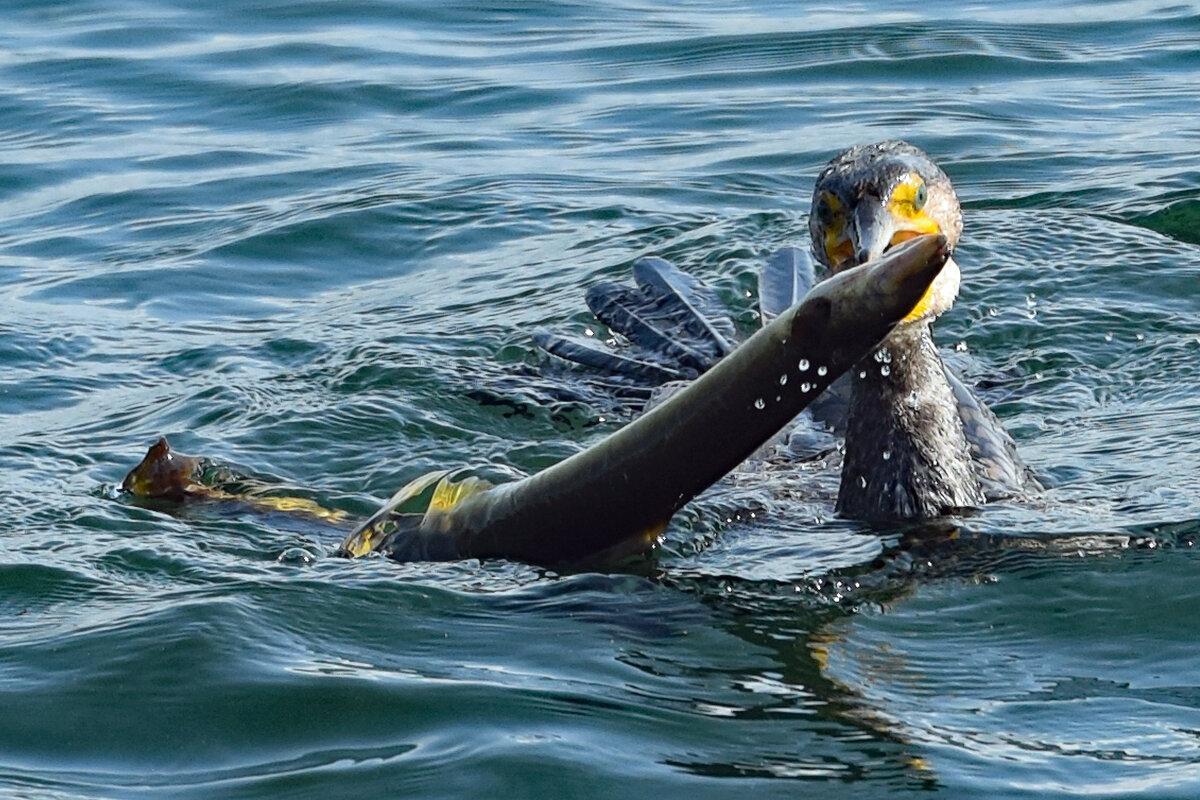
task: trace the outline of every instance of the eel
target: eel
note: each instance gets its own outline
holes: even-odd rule
[[[687,387],[596,444],[527,478],[494,486],[464,470],[444,470],[426,474],[403,487],[383,507],[346,537],[336,554],[353,558],[374,552],[402,561],[504,558],[552,566],[609,561],[650,549],[657,541],[675,512],[734,468],[778,432],[840,375],[873,350],[922,299],[950,255],[945,236],[935,234],[915,237],[876,260],[846,270],[815,286],[800,302],[780,314]]]
[[[124,478],[121,487],[124,492],[137,497],[158,498],[178,502],[192,500],[237,501],[260,510],[298,514],[332,523],[346,521],[346,512],[325,508],[309,498],[279,494],[285,488],[244,477],[205,457],[191,456],[173,450],[165,437],[160,437],[148,450],[145,456]]]

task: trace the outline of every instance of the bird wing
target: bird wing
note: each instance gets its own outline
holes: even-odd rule
[[[1020,457],[1015,443],[994,414],[948,367],[944,367],[945,375],[954,395],[966,438],[970,448],[976,474],[983,487],[985,496],[989,501],[1040,488],[1039,482]]]
[[[816,283],[816,274],[812,258],[806,250],[792,246],[784,246],[771,255],[758,277],[759,301],[760,313],[765,324],[801,300]]]
[[[661,258],[642,258],[633,267],[634,286],[606,283],[594,286],[586,293],[586,303],[599,320],[628,341],[629,347],[622,352],[598,347],[591,343],[550,333],[534,334],[535,344],[552,355],[610,375],[625,377],[642,386],[657,386],[673,381],[693,379],[713,366],[737,346],[737,332],[729,312],[714,291],[696,278],[680,270]]]

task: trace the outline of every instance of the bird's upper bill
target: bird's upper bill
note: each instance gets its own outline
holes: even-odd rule
[[[942,233],[953,248],[962,229],[961,208],[947,175],[921,150],[904,142],[892,141],[851,148],[835,157],[820,175],[814,191],[810,222],[813,250],[817,258],[835,273],[879,257],[888,249],[921,234]],[[950,308],[957,294],[960,276],[957,266],[951,261],[904,322],[935,317]]]

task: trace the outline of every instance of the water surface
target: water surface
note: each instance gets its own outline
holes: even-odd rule
[[[728,796],[1193,797],[1200,793],[1200,674],[1194,617],[1200,513],[1200,298],[1199,5],[1155,2],[958,4],[673,3],[216,3],[8,3],[0,36],[0,341],[0,788],[26,798],[223,797]],[[623,278],[637,256],[659,254],[704,277],[752,329],[754,271],[775,246],[804,242],[811,183],[830,156],[850,144],[899,136],[926,148],[953,178],[965,207],[962,294],[937,339],[990,401],[1050,489],[1034,502],[996,504],[960,521],[957,540],[836,520],[827,501],[790,497],[791,484],[831,488],[835,475],[740,477],[717,486],[679,515],[653,559],[616,572],[560,575],[509,562],[399,565],[328,557],[343,532],[320,523],[242,508],[136,506],[113,490],[156,436],[361,515],[409,479],[437,467],[470,463],[530,472],[592,443],[625,419],[620,409],[532,402],[512,377],[539,360],[529,334],[594,325],[580,301],[586,285]],[[480,387],[515,401],[485,404]]]

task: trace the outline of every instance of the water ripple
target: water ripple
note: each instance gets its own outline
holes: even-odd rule
[[[895,6],[611,2],[270,2],[213,6],[9,3],[0,59],[0,467],[5,477],[0,567],[1,787],[25,796],[532,796],[796,794],[797,781],[880,796],[1111,793],[1193,796],[1196,784],[1197,679],[1191,620],[1200,482],[1194,436],[1200,334],[1196,287],[1198,15],[1193,5],[1152,2]],[[676,518],[662,550],[614,575],[562,575],[508,562],[399,565],[329,557],[344,529],[236,505],[132,503],[114,488],[156,436],[356,516],[428,469],[475,462],[509,475],[535,470],[598,439],[626,417],[619,401],[553,400],[565,377],[544,375],[530,332],[596,325],[580,303],[584,286],[621,279],[640,255],[667,256],[710,282],[746,331],[756,326],[754,271],[772,248],[804,241],[813,176],[839,147],[894,135],[914,139],[945,165],[966,205],[962,297],[938,325],[938,339],[996,409],[1050,489],[1032,502],[1000,503],[933,529],[882,529],[833,518],[834,471],[783,474],[769,463],[721,484]]]

